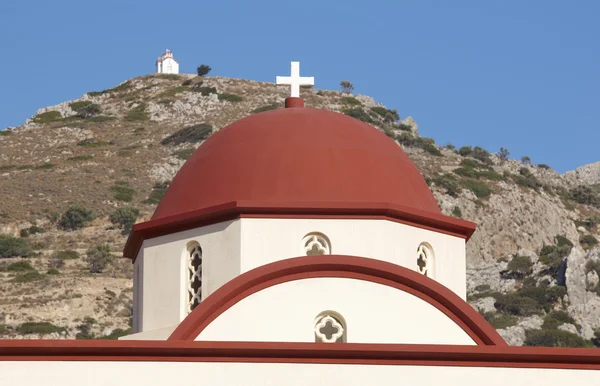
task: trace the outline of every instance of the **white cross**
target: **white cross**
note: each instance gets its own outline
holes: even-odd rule
[[[291,97],[299,97],[300,86],[307,85],[314,85],[314,77],[300,77],[300,62],[291,62],[291,76],[276,76],[276,85],[291,85]]]

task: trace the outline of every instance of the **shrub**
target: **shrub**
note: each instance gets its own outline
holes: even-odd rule
[[[41,234],[45,232],[44,229],[35,225],[33,225],[29,228],[28,229],[28,233],[31,235],[37,234]]]
[[[257,108],[250,112],[253,113],[258,113],[266,111],[275,110],[281,107],[277,106],[279,105],[272,104],[270,105],[269,105]]]
[[[589,205],[597,207],[600,207],[600,197],[590,186],[580,185],[570,191],[570,195],[573,200],[581,204]]]
[[[453,216],[458,218],[462,218],[462,213],[461,209],[457,206],[454,206],[453,211],[452,209],[452,214]]]
[[[487,312],[482,316],[496,329],[503,329],[512,326],[516,325],[518,322],[518,317],[497,312]]]
[[[135,196],[135,191],[131,188],[127,182],[123,181],[116,181],[109,189],[114,192],[114,199],[119,201],[128,202],[132,201],[134,194]]]
[[[42,334],[40,335],[55,333],[60,333],[66,331],[66,328],[62,327],[59,327],[48,322],[27,322],[18,326],[16,329],[17,332],[24,335],[27,334]]]
[[[36,281],[43,279],[43,275],[41,274],[37,271],[30,271],[23,274],[17,276],[11,280],[12,282],[17,283],[26,283]]]
[[[47,272],[48,275],[57,275],[61,273],[55,268],[50,268]]]
[[[123,229],[124,232],[129,232],[137,219],[139,215],[139,211],[137,208],[129,207],[123,207],[118,209],[110,215],[109,219],[111,223],[118,226]]]
[[[101,107],[97,104],[95,104],[90,101],[78,101],[80,102],[75,102],[68,105],[77,113],[76,116],[80,118],[85,119],[90,118],[97,115],[101,112]]]
[[[465,188],[471,191],[479,198],[485,198],[491,195],[492,189],[488,185],[481,181],[475,180],[461,180],[461,185]]]
[[[21,238],[25,238],[29,236],[29,232],[28,229],[24,228],[26,229],[21,229],[19,233],[19,235]]]
[[[34,269],[28,261],[18,261],[8,265],[7,270],[8,271],[12,272],[16,272],[33,271]]]
[[[433,183],[437,186],[443,187],[446,191],[445,193],[452,197],[457,197],[462,190],[457,180],[452,175],[448,174],[443,174],[445,175],[438,176],[432,179]]]
[[[223,93],[218,95],[218,99],[221,101],[238,102],[242,101],[244,99],[238,95],[232,94]]]
[[[543,329],[541,330],[529,330],[525,331],[526,337],[524,344],[526,346],[560,347],[592,347],[591,342],[584,339],[575,334],[566,331],[551,329]]]
[[[0,258],[21,257],[28,257],[32,252],[32,247],[28,241],[20,238],[16,238],[8,235],[0,235]]]
[[[439,149],[434,145],[432,144],[426,144],[422,149],[428,153],[433,155],[436,156],[443,156],[443,155]]]
[[[385,117],[389,110],[382,106],[374,106],[369,109],[378,115],[380,115],[381,117]],[[342,100],[344,100],[348,97],[346,97]],[[354,98],[353,98],[351,99],[356,99]]]
[[[579,241],[581,245],[584,249],[588,249],[598,244],[598,241],[594,236],[590,235],[585,235],[581,237]]]
[[[177,131],[163,139],[161,142],[162,145],[178,145],[184,143],[195,143],[200,142],[204,140],[212,134],[213,129],[211,125],[204,123],[186,127]]]
[[[58,224],[61,229],[68,230],[74,230],[79,229],[84,227],[91,221],[95,218],[95,216],[92,211],[80,205],[74,205],[69,208],[61,217]]]
[[[490,153],[486,150],[478,146],[477,146],[475,147],[474,147],[471,154],[470,154],[473,158],[477,159],[486,164],[492,164],[492,161],[490,157]]]
[[[182,84],[182,86],[188,86],[192,85],[193,81],[192,79],[189,79],[185,80]]]
[[[56,122],[61,120],[62,116],[60,112],[56,111],[49,111],[44,113],[38,114],[32,119],[34,123],[37,123],[42,124]]]
[[[344,104],[353,105],[362,105],[362,102],[361,102],[357,99],[353,97],[343,97],[342,101]]]
[[[158,204],[164,195],[169,185],[169,181],[155,184],[147,199],[143,201],[143,203],[148,204]]]
[[[549,166],[545,164],[538,164],[537,167],[543,169],[547,170],[550,169],[550,166]]]
[[[568,246],[568,247],[572,248],[574,245],[571,241],[564,236],[560,235],[556,235],[555,238],[555,242],[558,247]],[[569,251],[570,253],[570,248]]]
[[[464,157],[469,156],[472,154],[473,150],[471,146],[463,146],[458,150],[458,154]]]
[[[194,89],[196,90],[194,91],[199,92],[204,96],[207,96],[211,94],[216,94],[217,92],[216,88],[214,87],[198,87]]]
[[[528,316],[541,313],[542,309],[548,312],[557,301],[561,300],[566,293],[565,287],[559,286],[548,287],[546,286],[524,285],[520,290],[499,296],[496,300],[495,306],[498,310],[512,315],[523,316]]]
[[[347,93],[349,94],[353,92],[354,88],[354,86],[350,81],[346,80],[342,80],[340,83],[340,87],[342,91],[342,92]]]
[[[197,67],[197,75],[200,76],[204,76],[208,74],[211,70],[211,67],[205,64],[203,64]]]
[[[63,250],[55,253],[54,256],[55,259],[66,260],[70,260],[77,259],[80,257],[79,253],[73,250]]]
[[[8,136],[13,134],[13,131],[12,131],[8,129],[2,129],[4,130],[0,130],[0,136]]]
[[[513,275],[517,276],[521,278],[531,273],[532,272],[533,264],[529,256],[522,256],[516,255],[508,264],[507,269],[513,273]]]
[[[521,158],[521,162],[525,165],[531,165],[531,161],[530,157],[526,156],[522,156]]]
[[[86,252],[87,256],[87,260],[89,267],[91,273],[99,273],[103,272],[107,265],[113,261],[113,256],[110,251],[108,244],[103,245],[98,245],[90,247]]]
[[[370,115],[366,112],[360,107],[349,107],[348,108],[344,108],[341,112],[346,115],[364,122],[368,123],[372,123],[374,122]]]
[[[523,316],[530,316],[541,312],[542,308],[536,300],[526,296],[523,296],[517,292],[513,292],[499,297],[496,301],[494,305],[499,311],[512,315]]]
[[[575,320],[565,311],[561,311],[555,310],[557,311],[552,311],[544,317],[544,323],[542,327],[544,329],[555,329],[559,326],[566,323],[576,324]]]
[[[519,171],[519,175],[513,175],[512,177],[514,182],[518,185],[533,189],[537,191],[542,185],[537,179],[530,171],[527,167],[521,167]]]

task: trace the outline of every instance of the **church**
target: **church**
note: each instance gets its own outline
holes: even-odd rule
[[[155,64],[156,68],[156,73],[163,74],[179,74],[179,63],[175,60],[171,51],[167,49],[163,54],[159,56]]]
[[[134,271],[133,334],[118,341],[0,341],[0,385],[164,385],[193,380],[212,385],[300,386],[329,382],[355,386],[373,383],[380,385],[506,385],[563,385],[571,381],[581,385],[597,385],[600,374],[600,350],[571,348],[509,347],[491,325],[466,302],[466,244],[476,229],[475,223],[443,215],[421,174],[400,146],[373,126],[339,113],[305,107],[299,86],[315,84],[313,78],[300,76],[298,62],[292,62],[290,77],[277,77],[277,83],[292,88],[283,108],[250,115],[214,133],[190,157],[173,180],[151,219],[135,225],[124,248],[124,256],[132,260]]]

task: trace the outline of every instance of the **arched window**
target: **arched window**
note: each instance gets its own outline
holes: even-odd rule
[[[434,268],[435,266],[434,261],[434,257],[432,249],[430,245],[426,243],[421,243],[417,250],[417,256],[416,263],[418,272],[428,277],[433,278],[434,276]]]
[[[312,232],[307,234],[303,239],[304,248],[307,256],[316,255],[324,255],[331,254],[331,245],[329,240],[326,235],[318,232]]]
[[[346,323],[341,315],[333,311],[325,311],[320,313],[315,320],[314,327],[315,342],[326,343],[345,343],[347,334]]]
[[[197,242],[193,242],[188,247],[188,263],[187,267],[188,277],[188,284],[187,288],[188,296],[188,313],[192,311],[202,300],[202,250],[200,246]]]

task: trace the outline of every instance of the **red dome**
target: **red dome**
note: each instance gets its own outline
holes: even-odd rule
[[[285,105],[292,107],[253,115],[236,122],[214,134],[195,151],[173,180],[150,221],[134,225],[124,249],[124,255],[135,260],[144,240],[159,236],[243,217],[282,218],[307,218],[386,219],[469,239],[475,230],[475,224],[443,215],[421,174],[401,148],[378,130],[362,122],[341,114],[319,109],[299,108],[304,104],[300,98],[288,98]]]
[[[421,174],[400,146],[380,131],[367,124],[339,113],[311,108],[286,108],[252,115],[229,125],[213,135],[194,152],[175,177],[152,217],[153,220],[236,201],[278,205],[292,202],[297,205],[350,203],[369,207],[374,203],[382,203],[439,214],[440,210]]]

